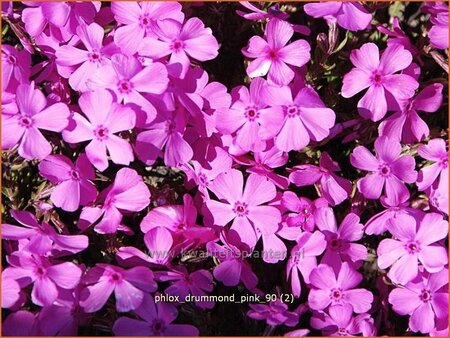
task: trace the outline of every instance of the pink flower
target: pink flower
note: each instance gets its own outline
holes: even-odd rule
[[[418,87],[418,82],[411,76],[404,74],[395,74],[395,73],[408,67],[412,61],[412,57],[411,53],[398,44],[388,46],[384,52],[380,59],[378,46],[373,43],[366,43],[359,49],[351,51],[350,59],[355,68],[345,75],[343,81],[342,96],[348,98],[353,96],[365,89],[368,88],[367,92],[358,103],[358,109],[359,113],[362,117],[376,122],[382,119],[388,110],[397,110],[402,101],[411,98]]]
[[[335,21],[340,26],[346,29],[353,31],[363,30],[369,28],[372,18],[372,14],[368,13],[366,9],[358,2],[345,2],[324,1],[316,3],[308,3],[304,5],[304,9],[307,14],[315,18],[323,17],[328,21]]]
[[[297,325],[299,320],[299,314],[288,310],[288,306],[279,299],[270,302],[267,304],[249,304],[250,309],[247,313],[247,316],[253,319],[258,320],[265,320],[268,325],[273,326],[284,325],[292,327]]]
[[[318,182],[320,183],[320,190],[323,197],[332,205],[337,205],[344,201],[350,195],[352,188],[351,182],[341,177],[338,176],[333,172],[340,171],[339,165],[329,156],[327,152],[322,152],[319,162],[319,167],[307,164],[303,165],[299,165],[292,168],[293,170],[289,177],[291,182],[300,187],[314,184]]]
[[[144,292],[155,292],[158,286],[154,280],[152,271],[145,267],[136,267],[126,270],[116,266],[105,264],[98,264],[89,270],[83,280],[87,287],[81,291],[80,298],[80,306],[88,313],[92,313],[101,309],[107,301],[111,294],[114,292],[116,303],[116,310],[119,312],[126,312],[137,309],[142,303],[144,298]]]
[[[74,90],[83,92],[87,90],[87,82],[97,69],[110,62],[107,47],[103,47],[103,43],[104,31],[102,27],[95,23],[89,24],[91,25],[81,24],[77,29],[77,34],[86,49],[82,49],[69,45],[65,45],[56,50],[55,56],[58,65],[66,66],[71,66],[75,71],[71,72],[69,79],[69,84]]]
[[[64,140],[70,143],[77,143],[91,140],[85,149],[88,160],[99,170],[103,171],[108,168],[108,164],[107,149],[113,162],[117,164],[128,165],[134,158],[131,146],[127,141],[114,134],[123,131],[132,129],[135,125],[136,118],[133,110],[113,102],[113,96],[106,90],[100,89],[93,92],[86,92],[81,95],[78,102],[81,109],[87,118],[76,112],[73,117],[76,125],[72,130],[65,130],[63,133]]]
[[[446,250],[442,245],[431,245],[446,237],[448,233],[448,222],[443,219],[442,215],[435,213],[427,213],[420,221],[408,215],[400,215],[393,219],[388,223],[388,229],[396,239],[385,239],[381,241],[377,249],[378,259],[378,265],[381,269],[385,269],[391,266],[387,276],[393,281],[398,284],[405,285],[416,277],[419,273],[418,261],[420,261],[426,271],[433,273],[441,271],[448,262],[448,258]]]
[[[154,33],[160,40],[150,37],[144,38],[139,50],[140,55],[149,56],[156,59],[170,55],[168,65],[172,75],[184,79],[190,64],[189,56],[194,59],[200,61],[205,61],[214,59],[218,54],[219,45],[210,28],[206,28],[200,19],[193,17],[183,23],[170,19],[158,22],[153,28]]]
[[[155,304],[153,297],[146,294],[140,307],[134,311],[142,320],[126,317],[121,317],[116,320],[112,329],[113,333],[117,336],[194,336],[198,336],[199,332],[197,328],[191,325],[183,324],[171,324],[178,317],[178,312],[174,304],[162,302],[158,302]]]
[[[20,286],[15,279],[11,278],[6,278],[4,273],[2,273],[2,277],[1,300],[2,301],[1,308],[12,308],[17,304],[20,299],[20,292],[21,290]]]
[[[40,174],[56,185],[51,194],[51,199],[55,206],[59,207],[67,211],[76,211],[80,205],[86,205],[95,200],[97,193],[95,186],[91,181],[95,178],[95,172],[84,153],[78,156],[75,166],[67,157],[60,155],[48,155],[39,165]]]
[[[394,17],[392,21],[392,26],[391,30],[388,29],[380,24],[377,25],[377,30],[382,33],[387,35],[389,37],[387,42],[388,46],[392,44],[397,44],[401,45],[406,49],[411,52],[412,55],[415,56],[419,53],[418,49],[411,42],[407,34],[401,29],[398,17]]]
[[[310,323],[313,328],[317,329],[321,329],[324,336],[355,336],[362,331],[362,328],[358,325],[362,316],[366,317],[368,314],[363,314],[353,317],[353,310],[351,304],[345,304],[343,305],[336,305],[330,306],[327,312],[316,312],[315,311]]]
[[[284,20],[288,19],[289,16],[290,15],[280,10],[280,4],[276,4],[270,7],[265,11],[255,6],[251,3],[247,1],[241,1],[238,3],[251,11],[250,13],[244,12],[240,10],[236,10],[237,14],[247,19],[247,20],[258,21],[266,19],[277,19]]]
[[[387,198],[393,201],[404,201],[410,193],[404,183],[412,183],[416,181],[418,173],[414,170],[415,166],[415,161],[413,157],[409,155],[400,155],[402,150],[400,143],[385,136],[380,136],[375,141],[375,146],[376,157],[372,155],[368,149],[363,146],[359,146],[355,148],[350,156],[350,162],[356,168],[371,172],[367,176],[358,180],[357,185],[358,189],[366,198],[373,199],[377,199],[382,195],[383,187]]]
[[[308,232],[301,234],[297,241],[297,245],[292,249],[291,254],[286,266],[287,278],[291,277],[291,286],[293,295],[298,298],[301,293],[301,284],[299,274],[300,272],[305,282],[309,284],[310,273],[317,265],[317,256],[322,254],[326,247],[326,243],[324,235],[318,231],[312,233]]]
[[[179,22],[183,22],[184,16],[181,4],[177,2],[133,2],[127,3],[121,2],[111,3],[111,9],[117,22],[124,25],[116,30],[114,37],[114,41],[121,49],[123,54],[132,55],[137,51],[145,36],[153,33],[155,23],[169,19]]]
[[[273,183],[266,178],[256,174],[252,174],[248,177],[244,190],[244,181],[242,173],[237,170],[233,169],[225,173],[219,174],[209,188],[222,202],[211,200],[206,201],[207,207],[211,213],[215,224],[219,226],[226,226],[229,222],[233,221],[231,229],[236,231],[239,235],[242,241],[251,247],[254,247],[260,237],[269,236],[276,232],[281,221],[281,215],[279,210],[272,206],[261,205],[274,199],[276,195],[276,189]]]
[[[57,233],[55,229],[48,224],[44,222],[40,225],[34,215],[27,211],[19,211],[11,210],[11,216],[19,222],[24,227],[8,224],[2,224],[2,237],[3,239],[20,241],[26,239],[30,240],[21,249],[37,255],[48,255],[51,253],[58,256],[63,256],[69,254],[74,254],[82,251],[88,247],[88,237],[84,235],[62,235]]]
[[[150,101],[142,95],[143,93],[158,94],[162,94],[167,88],[169,81],[166,68],[163,64],[158,62],[152,63],[144,67],[138,59],[132,56],[128,56],[121,54],[114,54],[111,58],[111,62],[100,67],[93,75],[89,84],[91,88],[103,88],[111,90],[115,95],[116,102],[127,104],[133,103],[141,107],[146,113],[146,123],[152,122],[156,115],[156,109]]]
[[[430,19],[432,26],[428,33],[429,38],[431,43],[433,47],[440,49],[447,49],[449,46],[448,39],[449,41],[449,35],[448,8],[447,6],[446,11],[444,11],[431,16]]]
[[[324,234],[327,241],[327,249],[320,263],[330,265],[337,274],[343,262],[349,263],[352,267],[357,268],[367,256],[367,250],[365,246],[361,244],[351,243],[360,240],[363,236],[363,226],[360,222],[359,218],[356,214],[352,213],[347,214],[338,227],[332,208],[319,208],[314,215],[318,229]]]
[[[164,147],[164,162],[167,166],[178,167],[187,163],[193,157],[193,151],[189,143],[183,137],[187,122],[187,115],[182,107],[177,110],[172,112],[166,111],[159,111],[157,116],[154,121],[150,124],[147,129],[138,134],[136,141],[136,153],[141,161],[148,165],[152,165],[161,154]]]
[[[73,289],[78,285],[82,273],[82,269],[73,263],[69,262],[54,264],[47,259],[43,257],[26,252],[23,252],[10,254],[8,258],[9,267],[3,271],[3,277],[15,279],[19,284],[21,289],[33,283],[31,298],[33,303],[40,306],[47,306],[52,304],[59,297],[60,289]]]
[[[428,166],[423,167],[419,172],[417,180],[417,185],[420,191],[423,191],[432,186],[436,185],[441,178],[449,177],[448,168],[448,153],[446,149],[446,142],[442,139],[431,139],[427,145],[420,145],[418,148],[418,152],[421,157],[433,162],[435,162]]]
[[[103,204],[101,208],[97,207],[85,207],[82,212],[77,226],[83,229],[94,223],[100,218],[102,218],[95,226],[95,231],[102,234],[109,233],[115,233],[120,226],[123,216],[120,210],[133,212],[137,212],[142,210],[148,206],[150,202],[150,191],[143,181],[141,176],[134,170],[129,168],[122,168],[117,173],[113,184],[103,191],[101,195]]]
[[[448,293],[448,270],[444,269],[437,273],[430,274],[426,273],[421,273],[414,279],[401,288],[395,288],[389,295],[389,303],[391,303],[395,312],[401,315],[410,315],[409,324],[409,328],[414,332],[420,332],[424,334],[429,333],[434,330],[439,319],[444,319],[448,317],[448,304],[449,300]]]
[[[301,88],[293,99],[293,94],[290,88],[286,86],[279,88],[266,85],[265,90],[266,101],[271,103],[272,107],[265,109],[266,113],[261,115],[261,125],[275,135],[275,144],[277,148],[283,151],[300,150],[307,146],[311,141],[321,141],[330,134],[330,129],[334,126],[335,120],[335,115],[334,111],[326,107],[315,90],[310,87]]]
[[[402,110],[392,115],[382,122],[379,127],[379,136],[386,136],[399,142],[410,143],[419,142],[428,137],[430,132],[427,124],[419,116],[418,111],[424,111],[430,113],[435,112],[441,107],[442,101],[442,93],[443,85],[437,83],[426,86],[415,98],[406,101]]]
[[[61,132],[68,126],[69,120],[70,112],[66,104],[60,103],[56,103],[47,107],[47,100],[41,91],[35,88],[34,81],[30,84],[23,84],[18,86],[16,93],[16,100],[19,110],[16,114],[12,115],[6,119],[2,119],[2,125],[4,132],[2,134],[2,149],[10,149],[19,143],[19,154],[26,159],[39,159],[41,160],[50,154],[52,150],[51,144],[47,141],[39,130],[42,129],[57,132]]]
[[[268,75],[268,82],[277,86],[286,85],[292,81],[294,77],[294,72],[289,66],[301,67],[307,63],[310,59],[310,46],[306,40],[297,40],[289,44],[287,44],[294,33],[292,26],[287,22],[277,19],[272,19],[267,24],[265,32],[265,39],[258,36],[254,36],[250,39],[247,47],[241,51],[246,57],[254,59],[247,68],[247,74],[252,78]]]
[[[29,81],[30,73],[30,67],[31,61],[30,54],[26,50],[18,51],[12,46],[6,44],[2,44],[1,49],[2,71],[2,92],[8,91],[15,92],[18,85],[27,83]]]
[[[336,275],[331,266],[323,264],[321,264],[310,273],[310,283],[312,287],[308,297],[308,303],[311,308],[315,310],[322,310],[326,308],[330,305],[344,304],[348,304],[352,306],[354,312],[359,313],[367,312],[371,307],[373,299],[372,293],[364,289],[354,289],[354,287],[360,284],[362,280],[362,275],[352,268],[348,263],[344,262],[341,266],[339,271]]]

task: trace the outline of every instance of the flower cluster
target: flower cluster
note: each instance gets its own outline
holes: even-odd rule
[[[260,4],[243,3],[113,2],[58,2],[2,2],[2,166],[3,170],[2,235],[3,250],[2,295],[3,335],[185,335],[329,335],[396,336],[417,333],[435,336],[448,336],[448,193],[447,90],[448,6],[444,3],[329,2]],[[219,302],[222,296],[261,301]]]

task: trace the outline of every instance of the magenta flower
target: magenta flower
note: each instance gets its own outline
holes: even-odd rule
[[[348,263],[344,262],[341,266],[338,274],[335,274],[332,268],[328,265],[321,264],[310,273],[310,283],[312,287],[308,297],[308,305],[314,310],[322,310],[326,308],[330,305],[344,304],[348,304],[352,306],[354,312],[359,313],[367,312],[371,307],[373,299],[372,293],[364,289],[353,289],[362,282],[362,275],[352,268]]]
[[[351,304],[345,304],[343,305],[336,305],[330,306],[327,312],[316,312],[315,311],[310,323],[313,328],[317,329],[321,329],[324,336],[355,336],[363,331],[359,324],[360,322],[359,318],[368,315],[363,314],[353,317],[353,310]]]
[[[17,211],[11,210],[11,216],[19,222],[24,227],[8,224],[2,224],[2,238],[8,240],[14,240],[18,241],[27,239],[29,240],[26,244],[22,246],[22,250],[28,251],[34,254],[47,256],[51,253],[55,255],[62,256],[69,254],[74,254],[82,251],[88,247],[88,237],[84,235],[62,235],[57,233],[55,229],[48,224],[44,222],[40,225],[34,215],[27,211]]]
[[[215,224],[219,226],[226,226],[229,222],[233,221],[231,229],[236,231],[239,235],[243,243],[253,247],[261,236],[270,235],[276,232],[281,221],[281,216],[280,212],[276,207],[263,205],[276,197],[276,189],[273,183],[266,178],[256,174],[250,174],[244,187],[244,182],[242,173],[237,170],[233,169],[225,173],[219,175],[214,181],[209,188],[221,201],[210,200],[206,201],[207,207],[211,213]]]
[[[61,132],[68,126],[69,120],[70,112],[66,104],[61,103],[57,103],[47,106],[47,100],[41,91],[35,88],[34,81],[30,84],[23,84],[18,86],[16,93],[16,100],[19,110],[15,115],[9,115],[8,119],[2,118],[2,126],[4,131],[2,134],[2,149],[10,149],[19,143],[18,154],[26,159],[43,159],[51,153],[52,147],[42,134],[39,129],[42,129],[57,132]]]
[[[11,278],[16,280],[22,289],[27,286],[33,284],[31,295],[32,302],[39,306],[47,306],[52,304],[59,297],[60,289],[73,289],[79,284],[82,273],[82,269],[73,263],[67,262],[54,264],[47,259],[43,257],[26,252],[16,252],[8,256],[8,262],[10,266],[4,270],[2,275],[6,278]]]
[[[157,116],[153,122],[148,126],[148,130],[143,131],[138,134],[136,141],[136,153],[141,161],[148,165],[152,165],[161,154],[164,147],[164,162],[167,166],[178,167],[187,163],[193,157],[193,151],[189,143],[183,137],[187,122],[187,114],[182,108],[172,112],[166,111],[159,111]]]
[[[18,51],[12,46],[6,44],[2,44],[1,49],[2,71],[2,78],[1,82],[2,88],[2,92],[10,91],[11,92],[15,92],[18,85],[27,83],[29,81],[30,73],[30,67],[31,61],[30,54],[26,50]]]
[[[442,215],[435,213],[427,213],[420,221],[408,215],[400,215],[393,219],[388,223],[388,229],[396,239],[385,239],[381,241],[377,249],[378,259],[378,265],[382,270],[391,267],[388,273],[388,277],[394,282],[398,284],[405,285],[416,277],[419,273],[419,269],[418,262],[422,263],[425,270],[429,272],[434,273],[441,271],[448,262],[448,256],[445,248],[440,245],[431,245],[446,237],[448,233],[448,222],[443,219]]]
[[[170,55],[168,66],[172,76],[184,78],[190,65],[189,57],[199,61],[205,61],[214,59],[218,54],[219,45],[210,28],[206,28],[201,20],[195,17],[189,19],[183,23],[170,19],[160,21],[153,27],[153,31],[159,40],[151,37],[144,38],[139,50],[140,55],[149,56],[156,59]]]
[[[315,18],[320,18],[322,17],[331,22],[337,22],[338,25],[346,29],[353,31],[363,30],[369,28],[372,18],[372,14],[368,13],[366,9],[358,2],[345,2],[323,1],[316,3],[308,3],[304,5],[304,9],[307,14]]]
[[[138,59],[132,56],[128,56],[121,54],[114,54],[111,58],[111,63],[102,66],[92,75],[89,86],[95,88],[103,88],[111,90],[115,95],[117,102],[126,104],[133,103],[141,107],[146,113],[146,123],[152,122],[156,115],[156,109],[150,101],[142,95],[146,93],[155,94],[162,94],[167,88],[169,81],[166,67],[161,63],[158,62],[152,63],[144,67]]]
[[[330,134],[330,129],[334,126],[335,120],[335,115],[334,111],[326,107],[315,90],[309,87],[301,88],[294,98],[291,89],[287,86],[279,88],[268,86],[265,87],[266,102],[271,102],[272,107],[265,109],[265,114],[261,114],[261,125],[276,135],[275,142],[276,147],[283,151],[300,150],[307,146],[311,141],[321,141]]]
[[[435,329],[437,322],[441,319],[446,319],[448,316],[448,304],[449,300],[448,293],[448,270],[444,269],[437,273],[430,274],[426,273],[421,273],[414,279],[401,288],[395,288],[389,295],[389,303],[391,303],[395,312],[401,315],[410,315],[409,324],[409,328],[414,332],[420,332],[424,334],[429,333]]]
[[[293,295],[298,298],[301,293],[301,284],[299,274],[300,272],[305,282],[309,284],[309,280],[311,272],[317,265],[317,256],[322,254],[326,247],[326,243],[324,235],[318,231],[312,233],[308,232],[301,234],[297,241],[297,245],[292,249],[291,254],[286,266],[287,278],[291,277],[291,286]]]
[[[238,3],[251,11],[250,13],[244,12],[240,10],[236,10],[237,14],[247,19],[247,20],[258,21],[266,19],[274,19],[287,20],[290,15],[280,10],[280,4],[276,4],[270,7],[265,11],[255,6],[251,3],[247,1],[241,1]]]
[[[358,109],[359,113],[362,117],[376,122],[382,119],[388,110],[396,110],[401,105],[401,101],[409,99],[413,96],[415,91],[418,87],[418,82],[411,76],[404,74],[395,74],[395,73],[408,67],[412,61],[412,57],[411,53],[398,44],[388,46],[380,59],[378,46],[373,43],[366,43],[359,49],[353,50],[350,56],[350,60],[356,68],[354,68],[343,77],[342,97],[348,98],[353,96],[365,89],[368,88],[367,92],[358,103]]]
[[[443,85],[436,83],[427,86],[414,98],[409,100],[404,103],[404,108],[400,111],[390,116],[381,123],[379,127],[379,136],[386,136],[399,142],[410,143],[419,142],[428,137],[430,132],[427,124],[422,120],[418,114],[418,111],[424,111],[430,113],[435,112],[441,107],[442,101],[442,93]]]
[[[245,259],[253,253],[247,244],[242,243],[237,233],[231,230],[227,233],[222,231],[220,237],[223,244],[222,246],[214,242],[210,242],[205,246],[209,255],[216,258],[221,262],[213,269],[213,274],[215,278],[226,286],[237,286],[241,281],[249,291],[254,291],[258,282],[258,277],[254,274],[250,265]]]
[[[446,142],[442,139],[431,139],[427,145],[419,145],[418,152],[421,157],[433,162],[435,162],[428,166],[423,167],[419,172],[417,180],[417,185],[420,191],[423,191],[430,187],[435,185],[442,178],[449,177],[448,168],[448,153],[446,149]]]
[[[153,292],[157,290],[157,285],[154,279],[152,271],[144,266],[136,267],[126,270],[116,266],[105,264],[98,264],[89,270],[83,280],[87,287],[81,291],[80,298],[80,306],[88,313],[92,313],[101,309],[107,301],[111,294],[114,292],[116,303],[116,310],[119,312],[126,312],[137,309],[142,303],[144,298],[144,292]]]
[[[80,205],[86,205],[95,200],[97,193],[95,186],[91,181],[95,178],[95,172],[84,153],[78,156],[75,166],[67,157],[60,155],[48,155],[39,165],[39,170],[41,175],[49,180],[56,185],[51,194],[51,199],[54,205],[68,211],[76,211]]]
[[[428,33],[429,38],[431,43],[433,47],[440,49],[447,49],[449,46],[449,31],[448,27],[449,27],[448,17],[449,13],[448,11],[448,7],[444,5],[446,8],[446,10],[431,16],[430,19],[432,26]]]
[[[323,197],[332,205],[337,205],[344,201],[350,195],[352,188],[351,182],[341,177],[338,176],[333,172],[340,171],[339,165],[329,156],[327,152],[322,152],[319,162],[319,167],[307,164],[303,165],[294,166],[292,172],[289,176],[290,181],[299,187],[311,185],[316,183],[320,183],[320,190]]]
[[[417,177],[417,173],[415,170],[415,159],[410,155],[400,155],[402,150],[400,143],[385,136],[380,136],[375,141],[375,146],[376,157],[372,155],[368,149],[363,146],[359,146],[355,148],[350,156],[350,162],[356,168],[371,172],[367,176],[358,180],[357,185],[358,189],[366,198],[373,199],[377,199],[381,196],[383,189],[387,198],[391,200],[400,201],[406,200],[410,193],[404,183],[412,183],[416,181]]]
[[[124,24],[124,26],[118,28],[114,35],[114,41],[124,54],[133,55],[139,48],[145,36],[152,33],[155,23],[169,19],[179,22],[183,22],[184,18],[184,14],[181,10],[182,6],[177,2],[133,2],[127,3],[121,2],[111,3],[111,10],[116,20],[120,24]]]
[[[301,67],[307,63],[310,59],[310,46],[306,40],[297,40],[289,44],[287,44],[293,35],[294,31],[291,25],[284,21],[277,19],[272,19],[267,24],[265,32],[265,40],[259,36],[254,36],[250,39],[247,47],[241,50],[246,57],[254,59],[247,68],[247,74],[252,78],[268,75],[268,82],[277,86],[286,85],[292,81],[294,77],[294,72],[289,66]]]
[[[26,31],[33,37],[37,36],[42,33],[48,23],[56,27],[61,28],[66,25],[71,9],[69,4],[65,2],[55,3],[43,3],[29,2],[28,5],[33,7],[26,8],[23,10],[22,17],[23,23],[24,21]]]
[[[97,69],[110,62],[107,47],[103,47],[103,43],[104,31],[102,27],[96,23],[93,23],[89,25],[81,24],[77,29],[77,34],[86,49],[82,49],[69,45],[65,45],[56,50],[55,56],[57,64],[68,67],[69,66],[73,67],[74,70],[69,77],[69,85],[75,90],[84,92],[88,89],[87,82]]]
[[[131,146],[127,141],[114,134],[123,131],[132,129],[135,125],[136,117],[134,111],[129,108],[113,102],[113,96],[106,90],[100,89],[94,92],[86,92],[81,95],[78,102],[81,109],[87,118],[76,112],[73,117],[76,125],[72,130],[65,130],[63,133],[64,140],[70,143],[77,143],[91,140],[85,149],[88,160],[99,170],[103,171],[108,168],[108,162],[107,151],[108,151],[112,161],[117,164],[128,165],[134,158]]]
[[[327,249],[320,263],[330,265],[337,274],[343,262],[349,263],[352,267],[357,268],[367,256],[367,250],[365,246],[361,244],[351,243],[359,240],[364,236],[363,227],[358,216],[354,213],[350,213],[346,215],[339,227],[338,227],[332,208],[319,208],[314,215],[318,229],[324,234],[327,242]]]
[[[418,49],[411,42],[407,34],[401,29],[398,17],[394,17],[392,21],[392,26],[391,30],[388,29],[380,24],[377,25],[377,30],[382,33],[387,35],[389,37],[387,43],[388,46],[392,44],[397,44],[401,45],[406,49],[411,52],[412,55],[415,56],[419,53]]]
[[[178,312],[175,305],[169,303],[161,302],[155,303],[152,296],[146,294],[144,298],[141,306],[134,311],[142,320],[125,317],[121,317],[116,320],[112,329],[113,333],[117,336],[194,336],[198,336],[199,332],[197,328],[191,325],[183,324],[171,324],[177,318]]]
[[[284,325],[292,327],[297,325],[299,320],[299,314],[288,310],[288,306],[279,299],[270,302],[267,304],[249,304],[250,309],[247,313],[247,316],[253,319],[258,320],[265,320],[268,325],[273,326]]]
[[[181,301],[189,295],[196,296],[196,297],[207,296],[207,292],[213,292],[213,277],[209,271],[202,269],[197,270],[189,274],[187,270],[184,266],[178,266],[168,271],[156,272],[155,275],[158,281],[166,282],[170,281],[172,285],[165,289],[164,293],[169,295],[178,296]],[[210,301],[194,301],[199,308],[206,309],[214,308],[214,302]]]

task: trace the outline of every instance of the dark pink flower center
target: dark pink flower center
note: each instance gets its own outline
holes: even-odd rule
[[[199,185],[204,186],[202,187],[207,186],[208,182],[206,175],[204,173],[200,173],[198,176]]]
[[[124,93],[128,93],[132,91],[133,87],[132,83],[128,80],[122,80],[117,84],[118,90],[119,92],[123,94]]]
[[[431,300],[431,295],[429,291],[427,290],[422,290],[422,292],[420,296],[420,298],[423,302],[427,302]]]
[[[165,329],[164,321],[163,323],[160,319],[156,319],[152,324],[152,330],[155,335],[158,334],[162,333]]]
[[[330,295],[333,300],[338,300],[342,297],[342,293],[340,289],[334,289],[331,291],[331,295]]]
[[[257,109],[254,107],[247,107],[245,111],[245,116],[248,120],[252,121],[258,118],[259,117],[259,113]]]
[[[170,120],[166,121],[166,123],[165,130],[167,134],[171,134],[175,131],[176,127],[176,125],[174,121],[173,120]]]
[[[21,116],[19,120],[19,124],[23,127],[28,128],[32,126],[33,125],[33,121],[31,117],[27,116]]]
[[[122,280],[122,276],[121,275],[117,273],[113,273],[111,276],[111,280],[114,282],[118,282]]]
[[[247,214],[248,212],[247,207],[248,207],[247,203],[237,201],[239,202],[236,202],[234,207],[233,210],[238,216],[243,216]]]
[[[379,173],[383,176],[389,176],[391,172],[391,171],[390,167],[386,164],[384,164],[379,167]]]
[[[293,105],[286,107],[286,110],[287,116],[291,118],[296,116],[299,115],[299,111],[298,106],[294,105]]]
[[[79,180],[80,178],[79,172],[76,170],[71,170],[70,173],[71,178],[75,180]]]
[[[108,138],[109,131],[108,128],[102,126],[98,126],[97,129],[94,130],[94,133],[98,140],[103,140]]]
[[[441,159],[439,163],[440,166],[444,169],[446,169],[448,166],[448,159],[446,158],[442,159]]]
[[[185,45],[183,41],[178,39],[174,39],[172,42],[171,47],[172,50],[176,52],[178,52],[184,49]]]
[[[274,50],[271,50],[268,55],[268,57],[272,60],[276,60],[278,57],[278,51]]]
[[[406,244],[406,249],[410,254],[414,254],[420,251],[420,247],[419,243],[415,242],[410,242]]]
[[[45,269],[41,267],[38,267],[36,270],[36,274],[39,276],[43,276],[45,273]]]
[[[341,336],[347,336],[347,332],[346,328],[339,328],[337,332],[338,335]]]
[[[336,250],[338,250],[341,246],[341,242],[340,240],[336,238],[337,239],[333,239],[330,241],[330,245],[331,249]]]
[[[149,18],[148,13],[146,13],[139,18],[140,24],[143,27],[147,29],[151,22],[151,19]]]
[[[90,62],[99,62],[101,58],[101,54],[97,51],[93,51],[88,54],[88,58]]]
[[[186,225],[183,223],[179,223],[177,227],[179,230],[183,230],[186,229]]]
[[[376,84],[381,84],[383,80],[383,76],[377,71],[375,71],[372,75],[372,81]]]
[[[9,64],[14,65],[18,62],[17,61],[15,57],[11,55],[8,55],[8,58],[7,56],[6,60]]]

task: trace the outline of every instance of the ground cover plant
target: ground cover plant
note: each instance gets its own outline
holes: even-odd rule
[[[120,335],[165,335],[408,336],[415,335],[448,336],[448,5],[444,2],[181,2],[2,2],[2,334],[7,335]]]

